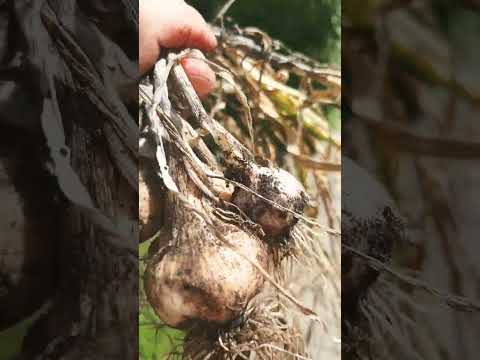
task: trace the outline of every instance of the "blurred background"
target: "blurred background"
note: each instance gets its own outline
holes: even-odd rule
[[[322,63],[340,66],[341,62],[341,0],[267,0],[263,1],[247,0],[238,0],[233,3],[226,16],[231,18],[233,22],[242,27],[256,27],[265,32],[274,39],[280,40],[291,49],[307,55]],[[224,0],[193,0],[188,2],[202,13],[209,22],[213,21],[216,15],[228,1]],[[334,106],[326,108],[327,116],[335,128],[340,128],[340,113]]]
[[[478,120],[480,112],[480,50],[478,43],[480,32],[480,4],[476,1],[342,1],[342,76],[344,81],[342,111],[343,152],[357,161],[386,187],[405,217],[409,239],[412,243],[397,247],[390,266],[401,274],[412,276],[409,280],[401,280],[384,272],[365,304],[369,309],[368,333],[364,334],[370,344],[367,358],[418,359],[477,359],[479,351],[479,289],[478,234],[480,219],[478,212],[480,195],[478,159],[480,155],[480,129]],[[355,179],[343,178],[342,186],[355,188]]]

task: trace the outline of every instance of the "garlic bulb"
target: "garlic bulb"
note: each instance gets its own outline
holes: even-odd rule
[[[268,267],[268,256],[265,244],[255,236],[240,229],[233,225],[225,224],[220,231],[232,247],[222,242],[201,219],[190,213],[182,221],[183,225],[170,233],[164,234],[157,251],[147,266],[145,274],[145,288],[148,300],[161,320],[172,327],[185,328],[196,323],[204,323],[220,325],[228,323],[240,315],[245,306],[260,290],[264,281],[262,276],[253,265],[243,257],[252,259],[265,269]],[[176,246],[168,246],[176,242]]]
[[[232,202],[245,212],[251,219],[262,227],[266,235],[273,237],[284,235],[288,235],[290,230],[299,219],[291,212],[302,214],[304,209],[308,202],[308,196],[300,183],[293,175],[282,169],[259,166],[253,163],[248,165],[245,172],[241,179],[244,185],[270,201],[268,202],[254,194],[253,192],[237,187],[233,194]],[[271,202],[280,205],[281,208],[274,207]]]

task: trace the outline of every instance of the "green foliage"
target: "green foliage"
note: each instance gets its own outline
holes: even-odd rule
[[[22,344],[23,340],[26,335],[28,331],[30,326],[44,313],[48,305],[45,305],[38,310],[31,316],[9,328],[3,331],[0,331],[0,359],[5,360],[13,359],[21,352]]]
[[[10,359],[20,352],[23,339],[27,331],[29,326],[31,325],[31,321],[25,321],[19,323],[12,327],[4,331],[0,332],[0,359]]]
[[[181,345],[184,336],[183,332],[166,327],[162,327],[158,325],[158,319],[150,306],[145,306],[141,308],[139,316],[140,329],[139,332],[139,349],[140,359],[150,360],[163,359],[174,349]]]
[[[326,106],[325,111],[326,117],[329,124],[332,130],[339,131],[341,130],[341,126],[340,121],[341,113],[339,109],[333,106]]]
[[[341,16],[341,0],[237,0],[226,15],[231,17],[241,26],[255,26],[266,32],[272,37],[280,40],[293,49],[304,53],[321,61],[340,64]],[[227,0],[192,0],[188,2],[202,13],[210,22],[219,10]]]

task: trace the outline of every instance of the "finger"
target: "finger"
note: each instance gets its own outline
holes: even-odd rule
[[[161,46],[169,48],[185,48],[187,47],[196,48],[207,51],[214,49],[217,45],[216,38],[208,25],[200,14],[192,7],[186,4],[179,11],[178,16],[176,16],[168,26],[164,26],[162,31],[159,35],[158,40]]]
[[[198,59],[190,58],[184,58],[181,63],[184,69],[187,76],[191,82],[195,90],[199,97],[203,97],[207,95],[214,89],[215,85],[215,74],[207,64],[203,61]]]
[[[161,46],[158,40],[159,34],[163,31],[160,25],[163,21],[159,23],[157,19],[159,16],[159,10],[158,8],[159,4],[152,1],[139,1],[139,66],[140,74],[143,74],[151,68],[160,57]]]
[[[180,48],[187,47],[196,48],[208,51],[213,49],[217,44],[216,38],[200,14],[193,8],[182,1],[178,0],[174,7],[170,2],[170,7],[160,6],[158,2],[150,1],[140,2],[139,51],[139,65],[140,73],[143,74],[152,67],[158,59],[162,48]]]
[[[145,39],[140,36],[139,41],[139,49],[142,49],[141,51],[139,50],[139,69],[141,76],[147,71],[152,68],[160,56],[160,51],[161,49],[158,43],[147,38]]]

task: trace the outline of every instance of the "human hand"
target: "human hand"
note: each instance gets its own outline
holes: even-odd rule
[[[182,0],[140,0],[139,5],[139,66],[141,75],[151,69],[159,58],[161,51],[167,48],[185,48],[189,47],[207,51],[214,49],[217,44],[216,39],[203,18],[197,11]],[[181,63],[197,94],[201,97],[207,95],[213,88],[215,84],[215,74],[204,61],[192,58],[185,58]]]

